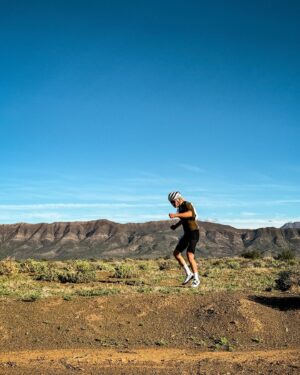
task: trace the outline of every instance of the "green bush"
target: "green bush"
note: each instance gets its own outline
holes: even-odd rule
[[[218,350],[220,349],[222,350],[233,351],[234,348],[233,347],[230,343],[228,339],[225,337],[221,337],[219,338],[215,338],[214,341],[214,349]]]
[[[25,302],[33,302],[40,298],[41,296],[40,292],[36,291],[34,291],[23,295],[21,298],[22,301]]]
[[[264,262],[260,260],[257,260],[253,262],[253,266],[257,268],[260,268],[266,265],[265,264]]]
[[[114,288],[115,289],[95,289],[79,290],[75,293],[80,296],[93,297],[111,295],[120,293],[119,292],[119,290]]]
[[[290,271],[284,271],[280,272],[278,276],[279,276],[278,279],[275,280],[276,285],[276,289],[283,291],[286,291],[290,289],[292,285],[292,279],[291,281],[292,272]]]
[[[175,268],[176,267],[173,260],[167,259],[169,260],[163,260],[158,262],[159,270],[170,270]]]
[[[14,259],[10,258],[6,258],[6,259],[0,261],[0,275],[13,275],[19,272],[19,268],[17,263]]]
[[[237,270],[241,268],[240,264],[236,261],[232,261],[234,260],[230,261],[227,263],[227,267],[232,269]]]
[[[150,271],[151,267],[151,266],[149,262],[143,262],[138,265],[138,266],[140,270],[145,271]]]
[[[25,273],[38,273],[43,272],[48,268],[48,264],[46,262],[33,260],[34,259],[28,259],[20,263],[19,268],[20,268],[20,272]]]
[[[44,281],[66,283],[87,283],[91,282],[96,281],[96,273],[93,271],[82,271],[62,270],[51,268],[47,268],[42,272],[38,273],[35,278],[35,280]]]
[[[261,253],[257,250],[251,250],[247,251],[241,254],[241,256],[247,259],[258,259],[262,258],[262,257]]]
[[[88,272],[74,272],[70,271],[68,272],[63,272],[58,274],[58,281],[62,283],[87,283],[91,282],[96,281],[96,276],[95,272],[92,271]]]
[[[115,270],[114,277],[117,278],[134,278],[139,276],[139,271],[137,267],[133,262],[132,264],[126,263],[120,263],[115,266]]]
[[[88,261],[84,260],[76,260],[73,262],[73,266],[74,270],[82,273],[94,271],[96,268],[96,266]]]
[[[43,270],[39,271],[34,278],[35,280],[42,281],[47,281],[52,282],[50,281],[58,282],[59,280],[59,275],[64,271],[61,271],[51,268],[48,267]]]
[[[96,270],[110,272],[114,272],[115,270],[114,266],[111,264],[107,262],[101,261],[103,262],[99,262],[94,266],[96,266]]]
[[[280,260],[286,261],[293,260],[295,257],[295,255],[293,251],[289,249],[285,249],[283,250],[277,255],[275,259]]]
[[[291,289],[293,287],[299,288],[300,284],[300,276],[298,272],[294,272],[290,270],[287,271],[283,271],[279,273],[278,277],[279,278],[275,280],[276,288],[277,289],[283,291],[287,291]]]

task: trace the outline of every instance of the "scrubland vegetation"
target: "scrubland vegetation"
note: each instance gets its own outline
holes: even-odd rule
[[[201,285],[197,290],[181,286],[183,274],[175,259],[139,260],[126,259],[122,260],[95,260],[41,261],[30,259],[19,261],[9,258],[0,261],[0,297],[20,299],[24,301],[33,301],[40,298],[59,296],[67,300],[77,296],[86,296],[90,297],[113,294],[151,293],[172,294],[186,293],[195,294],[204,294],[214,291],[237,291],[262,292],[275,290],[288,291],[298,293],[300,289],[300,260],[288,257],[266,258],[256,257],[254,253],[243,257],[202,259],[198,260],[201,279]]]

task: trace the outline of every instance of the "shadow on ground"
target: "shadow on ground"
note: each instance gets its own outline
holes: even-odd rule
[[[269,296],[271,297],[265,296],[250,296],[249,298],[250,300],[255,302],[272,308],[281,310],[282,311],[295,310],[299,310],[300,308],[300,296],[286,296],[280,297],[282,296]]]

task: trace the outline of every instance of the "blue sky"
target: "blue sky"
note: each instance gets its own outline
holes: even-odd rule
[[[300,4],[298,0],[208,1],[139,1],[63,0],[25,1],[7,0],[0,3],[0,161],[0,223],[69,221],[105,218],[119,222],[138,222],[166,219],[172,209],[167,200],[168,191],[178,190],[196,205],[200,218],[241,228],[278,227],[288,221],[300,221],[300,157],[299,153],[300,123]]]

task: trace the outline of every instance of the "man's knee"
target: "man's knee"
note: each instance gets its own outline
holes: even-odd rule
[[[193,252],[189,251],[187,251],[187,257],[189,261],[194,260],[195,257]]]
[[[180,253],[176,248],[173,252],[174,257],[177,258],[179,258],[177,257],[181,254]]]

